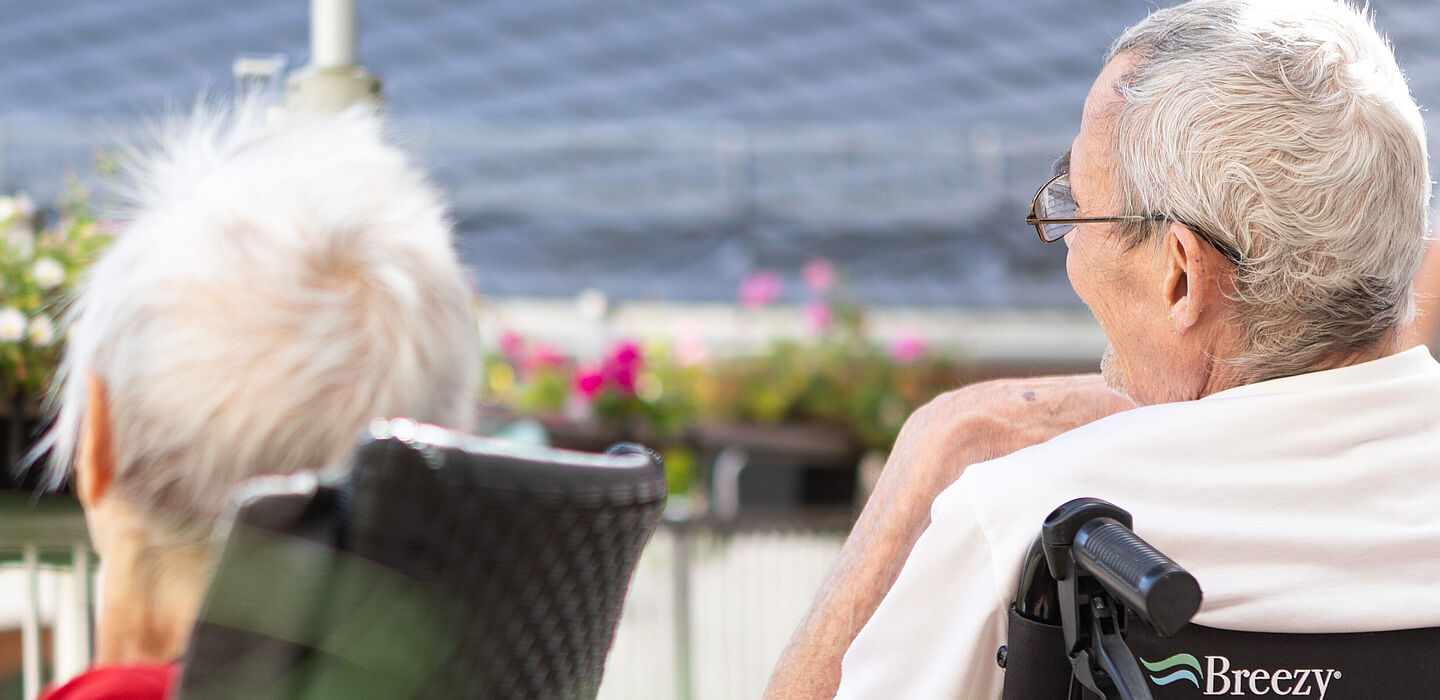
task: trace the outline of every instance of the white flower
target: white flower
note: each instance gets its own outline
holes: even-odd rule
[[[14,201],[17,213],[24,218],[29,219],[34,216],[36,210],[36,206],[33,200],[25,193],[20,193],[14,197]]]
[[[21,214],[21,208],[19,203],[14,197],[0,197],[0,222],[12,220]]]
[[[587,288],[578,295],[576,302],[577,310],[582,318],[588,321],[597,322],[604,318],[609,308],[609,300],[603,291],[595,288]]]
[[[27,323],[25,315],[20,311],[12,307],[0,309],[0,342],[18,342],[24,337]]]
[[[29,322],[28,333],[31,343],[38,347],[47,347],[54,341],[55,333],[55,327],[53,322],[46,314],[38,314]]]
[[[35,241],[35,233],[33,227],[28,219],[14,219],[8,226],[4,226],[4,241],[24,259],[28,258],[34,253]]]
[[[37,259],[32,269],[32,273],[37,284],[42,290],[49,290],[61,284],[65,278],[65,271],[59,263],[50,257],[42,257]]]

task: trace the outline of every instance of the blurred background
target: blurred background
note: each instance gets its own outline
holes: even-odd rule
[[[1023,222],[1031,195],[1072,140],[1084,97],[1114,36],[1164,3],[1135,0],[721,0],[360,1],[357,61],[382,81],[386,114],[399,140],[431,171],[453,205],[457,248],[472,277],[487,359],[478,408],[485,431],[590,450],[622,437],[654,443],[666,455],[676,505],[640,567],[602,697],[755,697],[839,546],[905,415],[939,391],[993,375],[1094,371],[1104,339],[1065,281],[1063,246],[1044,246]],[[229,3],[186,0],[5,0],[0,9],[0,185],[10,226],[96,226],[103,235],[104,185],[119,143],[201,98],[248,92],[283,100],[287,75],[309,63],[309,7],[294,0]],[[1434,134],[1440,97],[1440,7],[1432,0],[1375,0],[1371,4]],[[6,384],[5,454],[12,462],[32,436],[43,369]],[[0,675],[17,670],[19,613],[0,611]],[[15,545],[24,526],[0,510],[0,548]],[[58,572],[40,602],[51,622],[51,598],[72,596]]]

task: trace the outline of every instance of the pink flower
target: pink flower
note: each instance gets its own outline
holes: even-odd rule
[[[738,295],[740,305],[746,309],[753,309],[765,306],[777,300],[783,291],[783,280],[778,273],[768,270],[757,270],[746,276],[741,283]]]
[[[636,389],[636,372],[633,367],[617,366],[611,368],[606,377],[607,385],[616,389],[625,396],[634,396]]]
[[[599,394],[605,382],[605,378],[600,369],[592,365],[579,368],[575,375],[575,391],[588,401],[593,401]]]
[[[557,349],[551,345],[541,344],[533,347],[524,355],[521,365],[523,371],[528,372],[543,368],[556,368],[563,367],[566,363],[566,357]]]
[[[630,340],[626,340],[617,343],[612,347],[608,361],[618,366],[633,367],[642,363],[643,359],[642,350],[636,342]]]
[[[805,265],[802,272],[802,277],[807,287],[816,293],[823,293],[827,291],[834,285],[836,274],[833,265],[826,259],[817,257],[809,260]]]
[[[831,310],[828,304],[820,301],[811,301],[805,305],[802,312],[807,328],[812,332],[818,334],[824,333],[831,325],[833,319]]]
[[[928,350],[928,344],[921,338],[912,334],[906,334],[895,339],[889,347],[890,357],[899,364],[910,364],[924,357]]]
[[[636,378],[643,361],[642,351],[639,345],[633,341],[626,340],[616,343],[611,349],[604,362],[601,370],[605,387],[613,388],[626,395],[634,395]]]
[[[502,356],[513,361],[519,359],[524,348],[524,342],[523,337],[513,331],[507,330],[501,336],[499,345]]]

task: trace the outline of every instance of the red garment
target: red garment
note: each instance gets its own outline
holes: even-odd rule
[[[178,663],[161,665],[143,665],[95,667],[72,679],[63,685],[49,690],[41,695],[41,700],[164,700],[172,694],[179,679],[180,667]]]

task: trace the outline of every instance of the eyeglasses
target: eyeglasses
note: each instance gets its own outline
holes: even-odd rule
[[[1047,244],[1058,241],[1073,230],[1078,223],[1137,223],[1147,221],[1171,221],[1183,225],[1213,247],[1232,264],[1240,265],[1242,259],[1240,254],[1227,245],[1221,243],[1198,227],[1175,218],[1162,215],[1135,215],[1104,217],[1076,217],[1077,207],[1066,172],[1053,177],[1040,187],[1033,198],[1030,213],[1026,220],[1027,224],[1034,226],[1041,240]]]

